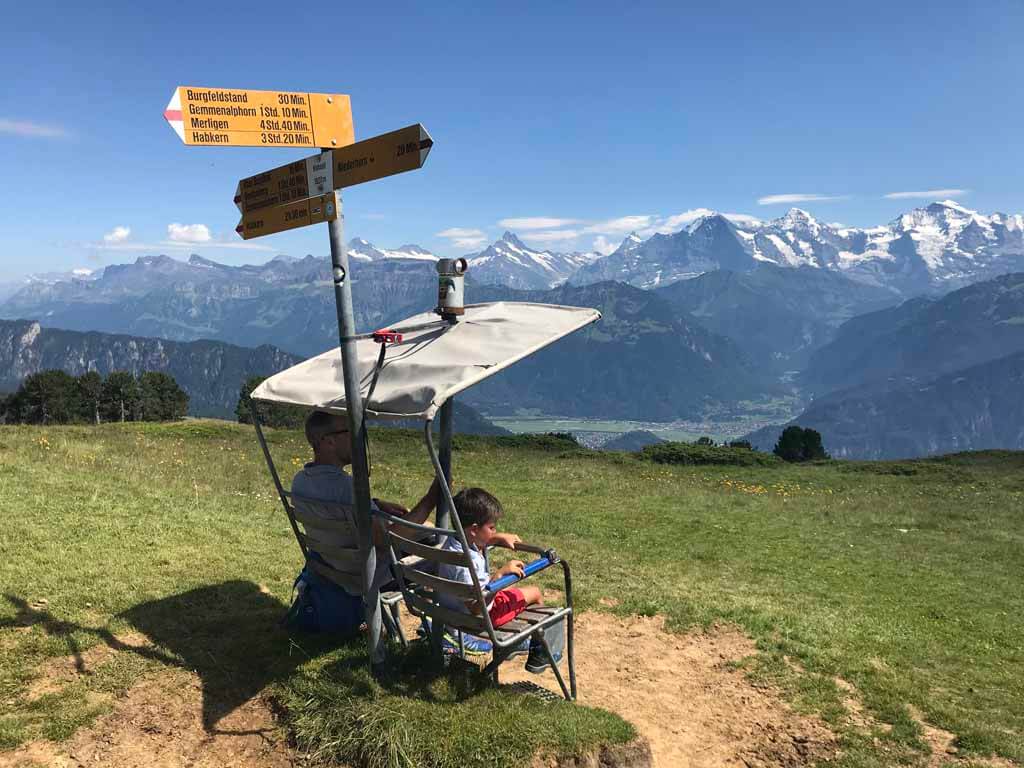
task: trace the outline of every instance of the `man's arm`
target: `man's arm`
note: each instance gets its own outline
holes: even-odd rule
[[[378,507],[382,510],[412,523],[423,524],[427,519],[432,511],[437,507],[440,496],[440,488],[436,477],[427,492],[417,503],[412,510],[406,510],[402,505],[392,502],[381,500],[375,500]],[[375,546],[386,546],[386,539],[383,521],[375,520],[373,535]],[[416,529],[403,526],[399,523],[395,523],[393,531],[397,534],[414,540],[419,537]]]

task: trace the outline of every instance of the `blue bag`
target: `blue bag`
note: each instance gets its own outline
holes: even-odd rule
[[[281,624],[288,629],[311,633],[354,634],[365,620],[362,597],[350,595],[347,591],[317,574],[307,563],[294,582],[293,589],[295,596],[291,606]],[[308,552],[308,558],[324,562],[316,552]]]

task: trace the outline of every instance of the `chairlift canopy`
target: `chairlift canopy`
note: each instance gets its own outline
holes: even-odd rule
[[[494,302],[467,306],[458,323],[448,324],[431,311],[414,316],[392,327],[403,336],[401,341],[389,345],[370,399],[363,402],[366,418],[431,420],[447,399],[601,317],[596,309],[530,303]],[[341,414],[347,413],[340,352],[337,347],[266,379],[250,395],[255,400],[303,406]],[[356,340],[360,389],[365,399],[379,359],[380,345],[367,335]]]

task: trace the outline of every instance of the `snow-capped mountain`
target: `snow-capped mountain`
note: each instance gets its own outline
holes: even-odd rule
[[[469,272],[475,283],[503,285],[513,288],[541,290],[550,288],[565,282],[568,277],[581,267],[599,258],[599,253],[563,253],[536,250],[526,245],[513,233],[506,231],[503,236],[481,252],[465,256],[471,268]]]
[[[714,213],[697,219],[678,232],[671,234],[656,234],[642,242],[635,232],[630,234],[614,253],[582,267],[569,278],[572,284],[585,284],[607,280],[618,280],[643,288],[653,288],[696,277],[706,272],[718,269],[745,271],[753,268],[756,263],[751,246],[733,223],[720,214]]]
[[[903,294],[946,291],[1001,274],[1024,269],[1024,216],[999,213],[984,215],[951,201],[942,201],[901,215],[887,225],[865,229],[842,227],[820,222],[807,212],[794,207],[783,217],[757,225],[739,224],[715,212],[702,217],[672,235],[655,235],[644,242],[632,235],[610,256],[583,267],[569,279],[580,285],[606,279],[619,279],[645,289],[665,285],[716,269],[745,271],[762,261],[786,267],[805,266],[835,270],[855,280],[888,288]]]
[[[889,285],[908,293],[931,290],[948,291],[1002,274],[1024,269],[1024,216],[996,213],[986,216],[952,201],[942,201],[901,215],[884,227],[865,230],[838,230],[846,246],[839,254],[836,266],[854,279]]]
[[[437,261],[438,257],[429,251],[415,244],[406,244],[392,250],[379,248],[364,239],[354,238],[348,244],[348,258],[363,261],[377,261],[383,259],[411,259],[431,261]]]

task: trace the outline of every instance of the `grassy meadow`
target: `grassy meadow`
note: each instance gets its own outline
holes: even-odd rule
[[[574,565],[578,609],[666,615],[674,632],[727,620],[756,638],[760,654],[746,665],[749,675],[777,683],[797,708],[821,714],[843,739],[845,766],[926,765],[929,753],[911,710],[957,735],[960,752],[1024,760],[1024,453],[989,452],[916,462],[753,466],[666,466],[623,455],[511,445],[507,440],[461,437],[454,455],[455,482],[491,489],[506,505],[505,528],[554,547]],[[250,428],[206,420],[181,423],[52,428],[0,426],[0,750],[37,738],[62,739],[101,713],[138,678],[172,668],[196,670],[203,680],[205,721],[210,724],[268,685],[278,696],[300,748],[355,764],[461,766],[517,764],[539,748],[560,752],[632,738],[632,728],[611,714],[571,704],[548,704],[502,690],[479,689],[468,680],[396,674],[378,681],[368,676],[362,646],[288,637],[277,627],[301,559]],[[373,494],[411,504],[430,482],[426,453],[414,432],[382,430],[373,435]],[[116,646],[133,631],[151,639],[153,649],[113,655],[93,675],[41,696],[27,695],[47,659],[103,644]],[[287,478],[308,453],[297,431],[271,432],[272,451]],[[865,731],[847,717],[842,680],[850,684],[877,725]],[[516,738],[493,743],[504,721]],[[403,666],[422,666],[414,651]]]

